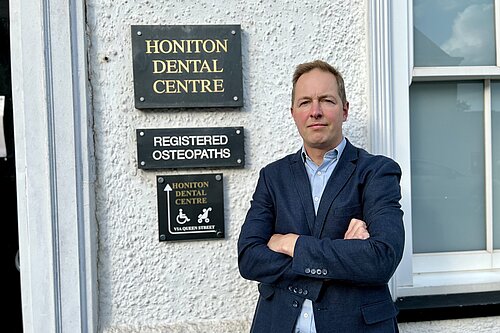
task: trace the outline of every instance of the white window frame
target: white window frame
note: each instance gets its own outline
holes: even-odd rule
[[[406,244],[403,258],[391,283],[393,298],[409,296],[490,291],[500,289],[500,251],[494,251],[492,241],[492,224],[493,216],[491,146],[491,111],[485,113],[485,126],[486,172],[487,247],[485,251],[479,251],[427,254],[413,254],[412,240],[410,136],[409,107],[409,88],[412,81],[420,81],[475,79],[482,79],[485,83],[485,101],[490,100],[490,79],[500,79],[500,68],[495,66],[452,68],[445,67],[423,68],[413,68],[413,38],[412,1],[369,1],[371,73],[371,115],[370,140],[372,152],[391,156],[400,164],[403,173],[401,181],[402,197],[401,204],[405,213],[404,217]],[[495,0],[495,16],[500,19],[500,0]],[[500,29],[498,23],[496,27],[497,45],[500,45]],[[497,51],[497,63],[500,64],[500,52]],[[489,111],[491,106],[486,101],[485,110]],[[467,262],[467,270],[462,269]]]

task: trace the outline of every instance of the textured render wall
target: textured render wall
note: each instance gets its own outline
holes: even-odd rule
[[[136,1],[88,0],[87,4],[90,59],[90,78],[93,96],[95,143],[97,166],[97,216],[99,231],[98,265],[100,330],[106,332],[248,332],[257,296],[256,284],[240,278],[237,266],[237,238],[250,201],[260,168],[271,161],[299,149],[301,143],[289,113],[291,73],[297,63],[322,58],[338,66],[345,74],[352,113],[345,129],[353,142],[366,146],[367,135],[368,67],[365,1],[275,1],[235,0]],[[142,112],[134,108],[132,61],[130,26],[134,24],[241,24],[244,98],[244,107],[235,110],[207,109]],[[226,239],[220,240],[167,243],[158,242],[155,176],[160,174],[210,173],[222,172],[224,176]],[[206,169],[146,171],[137,170],[135,128],[209,127],[214,126],[244,126],[246,165],[244,169]]]
[[[367,1],[290,1],[236,0],[136,1],[88,0],[87,5],[89,44],[89,70],[94,113],[95,149],[97,165],[97,216],[99,232],[98,267],[100,332],[118,333],[133,332],[210,332],[231,333],[248,332],[257,296],[256,284],[240,278],[237,267],[236,242],[260,169],[269,162],[299,149],[300,141],[289,112],[291,74],[295,65],[302,62],[320,58],[335,64],[344,74],[351,107],[350,117],[345,126],[346,135],[356,144],[367,147],[368,101]],[[244,107],[235,110],[211,109],[156,111],[140,111],[134,108],[130,24],[160,25],[165,24],[241,24],[244,97]],[[226,239],[222,240],[158,243],[155,176],[160,174],[211,173],[222,172],[224,176]],[[137,170],[135,128],[209,127],[243,126],[245,130],[246,165],[244,169],[204,169],[147,171]],[[404,332],[433,331],[424,324],[403,324]],[[453,321],[459,326],[468,325],[478,332],[481,322]],[[430,327],[439,327],[440,323],[430,323]]]

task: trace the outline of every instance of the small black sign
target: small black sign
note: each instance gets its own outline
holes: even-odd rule
[[[183,175],[157,176],[158,218],[159,216],[159,241],[167,241],[219,238],[224,238],[225,234],[223,192],[223,178],[222,174],[199,174],[197,175]]]
[[[241,60],[241,25],[131,25],[132,40],[135,107],[139,109],[206,107],[243,107],[242,69]]]
[[[245,163],[244,146],[244,136],[243,127],[220,127],[210,128],[183,128],[161,129],[136,129],[137,139],[138,165],[140,169],[192,168],[201,167],[243,167]]]

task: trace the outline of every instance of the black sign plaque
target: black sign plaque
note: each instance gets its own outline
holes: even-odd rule
[[[157,176],[157,187],[159,230],[159,241],[171,241],[201,239],[224,238],[225,232],[223,194],[223,174],[193,174],[191,175],[165,175]]]
[[[245,163],[244,146],[244,132],[243,127],[208,127],[204,128],[182,128],[160,129],[136,129],[137,141],[138,167],[142,169],[194,168],[201,167],[243,167]]]
[[[243,107],[242,67],[241,60],[241,25],[131,25],[131,31],[135,103],[137,109],[179,108],[204,107]]]

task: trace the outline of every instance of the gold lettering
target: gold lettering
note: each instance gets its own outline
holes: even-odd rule
[[[179,73],[189,72],[189,66],[188,61],[185,62],[181,60],[177,60],[177,63],[179,67]]]
[[[172,183],[171,187],[176,190],[179,189],[191,189],[204,188],[208,188],[209,186],[209,181],[201,181],[197,182],[186,182],[176,183]]]
[[[201,197],[203,198],[178,198],[174,201],[177,206],[182,205],[204,204],[207,204],[208,201],[206,197]]]
[[[165,89],[161,90],[158,89],[158,84],[162,84],[163,83],[164,85],[164,80],[156,80],[153,84],[153,91],[158,94],[165,93]]]
[[[175,81],[173,80],[165,80],[165,87],[166,85],[165,93],[168,94],[177,93],[178,91],[177,87],[176,89]]]
[[[187,83],[183,83],[182,81],[178,80],[177,81],[178,90],[177,93],[181,93],[181,89],[184,93],[189,93],[189,91]]]
[[[201,92],[205,93],[206,92],[213,92],[210,88],[210,83],[212,83],[208,80],[204,79],[205,80],[201,80]]]
[[[224,39],[223,42],[224,42],[223,44],[220,40],[216,40],[217,46],[217,53],[220,53],[221,48],[226,54],[228,51],[228,39]]]
[[[228,39],[221,40],[217,39],[207,39],[203,40],[195,39],[180,40],[172,39],[165,39],[163,40],[145,40],[146,44],[146,54],[156,53],[154,54],[162,53],[166,54],[173,53],[171,54],[186,53],[188,54],[193,53],[228,53]]]
[[[204,60],[201,65],[200,72],[204,72],[205,71],[209,73],[212,73],[212,69],[211,68],[206,60]]]
[[[177,68],[177,62],[174,60],[166,60],[167,68],[167,73],[179,73],[178,69]]]
[[[170,40],[162,40],[160,43],[160,51],[163,53],[171,53],[172,51],[172,44]],[[164,48],[164,44],[166,43],[168,44],[168,48],[166,51]]]
[[[165,64],[166,63],[161,60],[152,60],[153,62],[153,74],[157,74],[165,72],[165,68],[166,68]]]
[[[212,59],[211,64],[208,60],[191,59],[185,60],[177,59],[173,59],[163,60],[155,59],[152,60],[153,66],[153,74],[159,74],[166,73],[171,74],[194,73],[221,73],[225,70],[223,68],[219,68],[219,63],[217,59]]]
[[[184,48],[184,43],[181,43],[177,40],[172,40],[173,48],[174,49],[173,53],[178,53],[180,50],[180,53],[185,53]]]
[[[159,53],[158,48],[158,40],[145,40],[146,44],[146,54],[157,53]],[[151,48],[154,48],[154,51],[151,51]],[[153,45],[152,46],[152,41],[155,44]]]
[[[185,79],[183,80],[156,80],[153,84],[153,91],[158,94],[164,93],[167,94],[192,93],[220,93],[224,92],[223,79]]]
[[[215,79],[213,80],[214,84],[214,92],[219,93],[224,92],[223,81],[223,79]]]
[[[217,59],[213,59],[212,61],[213,67],[212,66],[213,70],[212,71],[216,73],[221,73],[223,72],[223,68],[218,69],[218,61]]]

